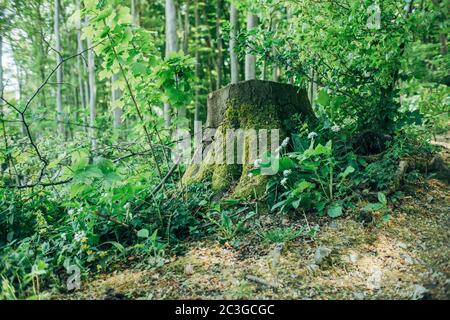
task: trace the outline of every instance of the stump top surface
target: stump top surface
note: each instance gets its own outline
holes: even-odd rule
[[[224,112],[228,105],[228,101],[232,101],[237,104],[249,104],[257,107],[265,104],[269,104],[280,110],[280,114],[287,117],[293,114],[291,110],[314,117],[307,94],[307,90],[288,84],[262,80],[248,80],[226,86],[209,94],[207,102],[207,127],[212,128],[217,128],[222,120]]]

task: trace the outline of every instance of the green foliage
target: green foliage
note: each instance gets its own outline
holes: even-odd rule
[[[283,243],[287,242],[292,241],[306,234],[306,228],[303,227],[297,231],[290,227],[286,227],[288,228],[276,228],[263,232],[262,237],[266,242],[271,243]]]
[[[244,231],[245,223],[257,214],[254,212],[250,212],[245,215],[245,217],[240,217],[239,215],[248,210],[245,207],[240,209],[235,212],[228,210],[223,210],[219,204],[215,204],[212,209],[206,213],[206,217],[210,222],[216,229],[219,236],[219,240],[224,242],[228,241],[232,241],[233,244],[238,245],[238,242],[234,241],[236,237],[240,233]]]
[[[355,169],[350,163],[350,155],[336,157],[333,153],[333,144],[330,139],[325,145],[317,142],[318,135],[315,131],[307,134],[308,137],[297,135],[294,139],[294,146],[296,150],[292,153],[284,154],[280,159],[280,174],[268,184],[269,189],[284,189],[272,207],[271,211],[290,209],[314,210],[320,215],[328,214],[331,218],[337,218],[343,214],[343,203],[340,199],[344,198],[348,195],[350,190],[346,182]],[[258,171],[253,171],[254,174],[258,174]]]
[[[53,16],[51,0],[1,1],[0,33],[10,49],[2,51],[7,59],[2,85],[8,84],[0,105],[0,299],[39,298],[48,287],[64,288],[70,265],[79,267],[83,276],[108,270],[114,262],[137,256],[146,267],[161,267],[168,251],[182,247],[184,242],[210,237],[236,246],[264,205],[259,197],[248,204],[240,200],[218,202],[208,183],[181,186],[182,166],[169,177],[159,192],[151,193],[173,165],[169,155],[171,128],[190,126],[194,104],[201,119],[205,118],[206,94],[228,83],[230,66],[227,48],[229,26],[225,24],[228,2],[224,2],[222,16],[216,16],[216,1],[201,2],[197,20],[192,2],[177,7],[189,32],[177,31],[183,35],[183,51],[165,56],[164,4],[160,1],[140,5],[140,25],[134,24],[130,9],[119,0],[83,0],[78,10],[71,1],[61,0],[62,52],[56,53],[64,58],[62,91],[64,115],[56,113],[53,72],[57,59],[52,46]],[[252,30],[239,29],[237,50],[242,61],[246,53],[257,55],[257,78],[268,79],[271,72],[279,70],[279,82],[291,82],[312,92],[314,110],[318,118],[318,127],[309,128],[296,118],[300,128],[289,128],[292,144],[283,146],[279,174],[268,181],[266,199],[271,213],[291,211],[334,219],[358,210],[369,215],[382,212],[384,221],[389,221],[391,213],[386,195],[395,183],[393,175],[403,157],[430,157],[437,149],[429,144],[433,134],[448,132],[449,79],[448,72],[450,62],[442,36],[448,32],[447,2],[423,1],[407,14],[402,1],[385,0],[377,2],[382,9],[379,29],[367,26],[374,1],[347,0],[333,1],[304,0],[298,1],[257,0],[237,2],[242,27],[247,12],[258,14],[259,26]],[[390,137],[377,161],[356,154],[355,136],[368,128]],[[314,238],[319,228],[286,228],[262,230],[261,237],[268,243],[288,242],[303,237]],[[91,124],[87,90],[86,49],[95,53],[96,112]],[[273,155],[267,153],[250,173],[257,175],[274,163]],[[172,127],[165,127],[162,109],[165,102],[171,105]],[[112,126],[111,116],[116,109],[123,111],[120,131]],[[237,297],[248,295],[247,283],[243,282]],[[378,194],[377,201],[368,204],[365,195]],[[60,116],[64,122],[64,135],[57,132]],[[121,93],[119,99],[110,99],[112,91]],[[80,27],[82,52],[76,40]],[[96,137],[98,144],[93,148],[90,139]],[[215,78],[221,70],[223,83]],[[93,45],[87,49],[87,38]],[[242,80],[244,68],[239,68]]]

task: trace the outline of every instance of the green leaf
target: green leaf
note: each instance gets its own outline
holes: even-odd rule
[[[134,75],[141,75],[146,73],[147,71],[147,66],[145,64],[136,62],[131,67],[132,71]]]
[[[279,208],[283,206],[287,203],[287,200],[282,200],[284,201],[281,201],[274,205],[271,209],[271,211],[274,211]]]
[[[348,166],[343,173],[340,174],[342,178],[346,178],[349,174],[353,173],[355,170],[352,166]]]
[[[279,161],[279,170],[284,171],[284,170],[288,170],[296,167],[294,160],[293,162],[289,157],[282,157]]]
[[[387,203],[387,199],[384,193],[380,192],[378,192],[378,200],[381,204],[386,205]]]
[[[142,229],[137,232],[137,236],[140,238],[148,238],[150,234],[148,229]]]
[[[326,107],[330,105],[330,100],[331,100],[329,95],[326,90],[321,90],[318,95],[318,97],[316,101],[318,103],[324,107]]]
[[[121,244],[115,241],[107,241],[109,242],[105,242],[105,244],[110,244],[114,246],[120,253],[123,253],[125,251],[125,247]]]
[[[336,205],[332,205],[328,210],[328,216],[332,218],[336,218],[342,215],[343,211],[343,207],[341,205],[335,204]]]
[[[363,208],[366,211],[376,211],[381,209],[385,206],[381,203],[371,203],[367,205]]]

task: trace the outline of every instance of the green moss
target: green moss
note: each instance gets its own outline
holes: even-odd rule
[[[254,196],[261,196],[265,192],[268,179],[268,176],[257,176],[249,177],[248,174],[252,164],[248,164],[249,154],[249,148],[248,137],[246,137],[244,144],[244,165],[210,164],[201,164],[196,167],[192,166],[186,172],[183,182],[187,184],[195,182],[203,182],[207,179],[211,179],[213,191],[224,192],[229,191],[231,197],[248,198]],[[218,133],[225,133],[227,128],[238,129],[253,129],[257,130],[264,129],[280,129],[280,138],[285,137],[285,132],[283,128],[279,107],[262,103],[258,106],[244,103],[239,104],[234,100],[228,100],[221,124],[218,129]],[[214,152],[210,151],[207,157],[214,157]],[[268,141],[270,145],[270,137]]]
[[[212,177],[212,187],[214,191],[226,191],[236,182],[237,182],[241,174],[241,165],[230,165],[222,164],[220,165],[215,165],[214,170]]]

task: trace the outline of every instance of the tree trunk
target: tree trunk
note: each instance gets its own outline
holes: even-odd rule
[[[238,13],[235,5],[232,2],[230,10],[230,49],[231,79],[231,83],[234,84],[238,82],[239,80],[238,61],[238,57],[236,51],[236,36],[238,28]]]
[[[190,0],[187,0],[186,3],[186,9],[184,17],[184,24],[183,43],[183,53],[186,55],[190,54],[189,53],[189,36],[190,32],[189,15],[190,4]]]
[[[122,124],[122,108],[118,107],[113,108],[114,122],[114,129],[120,129]],[[112,89],[112,102],[115,102],[120,100],[122,95],[122,91],[119,89]],[[111,84],[112,84],[118,80],[118,75],[114,73],[111,80]]]
[[[252,54],[247,54],[245,58],[245,80],[251,80],[256,79],[256,57]],[[254,14],[249,14],[247,17],[247,31],[249,31],[257,26],[257,16],[253,15]]]
[[[199,107],[200,109],[199,102],[199,85],[198,81],[200,72],[200,54],[199,50],[200,40],[199,32],[200,20],[198,5],[198,0],[195,0],[195,28],[196,40],[195,38],[196,43],[195,48],[195,76],[196,80],[195,89],[195,102],[194,121],[199,121],[199,111],[200,113]]]
[[[176,24],[176,12],[175,5],[173,0],[166,0],[165,5],[166,42],[166,56],[174,52],[178,51],[177,47]],[[166,128],[169,128],[171,124],[171,107],[169,103],[164,103],[164,116]]]
[[[93,149],[96,149],[97,145],[95,128],[96,104],[96,94],[95,71],[95,64],[93,48],[88,51],[88,63],[89,85],[89,111],[90,116],[89,120],[90,131],[89,129],[92,146]],[[92,40],[88,38],[88,42],[87,43],[88,49],[92,47]]]
[[[448,54],[448,46],[447,37],[447,33],[442,33],[440,34],[441,50],[441,55],[443,55],[443,56]]]
[[[85,110],[88,101],[87,96],[87,90],[85,90],[84,83],[84,63],[82,60],[82,56],[84,57],[84,55],[76,57],[78,58],[77,59],[78,82],[79,90],[79,96],[80,110]],[[81,52],[85,51],[84,50],[83,42],[81,38],[81,21],[80,21],[77,26],[77,51],[81,53]],[[77,9],[80,10],[80,0],[77,0]]]
[[[131,12],[133,24],[137,26],[139,25],[139,18],[137,12],[137,4],[138,0],[131,0]]]
[[[222,50],[223,44],[222,46],[221,31],[221,0],[216,0],[216,30],[217,52],[217,58],[216,62],[217,76],[217,80],[216,89],[220,89],[222,85],[222,75],[223,55]]]
[[[3,77],[3,64],[2,66],[3,58],[3,42],[2,44],[3,38],[1,33],[0,35],[0,95],[2,98],[4,94]],[[3,105],[3,102],[2,103]]]
[[[56,101],[57,113],[58,129],[60,137],[64,138],[65,134],[64,129],[64,119],[62,103],[62,65],[60,65],[62,60],[61,51],[61,47],[60,28],[59,24],[60,8],[60,0],[54,0],[54,30],[56,42],[56,48],[55,46],[56,54],[56,63],[58,67],[56,71]]]
[[[201,146],[205,151],[198,149],[194,151],[194,162],[188,168],[183,178],[185,184],[197,183],[211,181],[213,190],[222,196],[225,192],[236,197],[245,197],[256,194],[261,195],[265,190],[267,176],[248,177],[249,172],[256,157],[262,158],[269,149],[276,155],[280,137],[282,139],[290,135],[291,124],[287,122],[296,114],[302,114],[305,121],[315,121],[315,117],[309,103],[306,90],[289,85],[266,81],[252,80],[230,85],[210,94],[208,98],[208,111],[206,129],[217,129],[217,133],[212,138],[206,131]],[[223,140],[231,129],[255,130],[259,143],[244,135],[240,145],[227,138]],[[272,131],[269,138],[267,133],[265,139],[271,145],[264,148],[264,134],[264,130],[279,130],[279,137]],[[259,150],[255,152],[249,150],[259,144]],[[203,155],[203,161],[199,161],[198,155]],[[223,157],[226,149],[230,156]],[[230,153],[227,148],[234,148]]]

